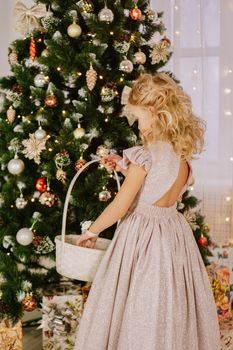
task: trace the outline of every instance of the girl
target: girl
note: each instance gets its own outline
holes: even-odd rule
[[[200,153],[203,149],[204,123],[192,113],[192,107],[190,99],[180,86],[164,73],[158,73],[154,75],[144,74],[138,79],[130,92],[127,107],[128,118],[137,120],[143,146],[136,146],[124,150],[122,159],[118,156],[109,156],[104,158],[107,167],[122,171],[126,177],[119,192],[110,204],[79,239],[77,244],[84,247],[90,241],[90,246],[94,247],[98,234],[121,219],[113,238],[100,264],[90,290],[76,337],[75,350],[220,350],[220,338],[216,307],[205,267],[191,229],[185,218],[176,208],[176,202],[191,183],[192,169],[190,162],[194,154]]]

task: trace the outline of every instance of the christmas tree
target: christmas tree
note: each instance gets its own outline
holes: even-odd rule
[[[86,162],[109,153],[122,154],[123,149],[133,146],[139,142],[137,125],[129,126],[126,118],[122,116],[122,91],[134,81],[143,72],[155,73],[167,63],[172,54],[170,41],[165,35],[165,28],[162,17],[164,13],[151,10],[149,0],[104,2],[100,0],[45,0],[37,1],[30,11],[21,3],[16,3],[15,12],[18,28],[25,36],[20,40],[13,41],[9,49],[9,58],[12,74],[1,79],[0,122],[1,191],[0,204],[0,286],[1,293],[0,304],[1,319],[6,317],[16,322],[22,315],[24,310],[30,311],[36,308],[43,292],[43,287],[50,283],[59,281],[61,277],[56,271],[54,261],[54,237],[60,233],[64,200],[71,180],[75,174]],[[67,233],[75,233],[80,232],[81,223],[87,220],[94,220],[110,202],[116,193],[116,184],[113,174],[107,171],[101,164],[95,163],[90,170],[86,171],[80,175],[79,183],[73,190],[68,213]],[[208,263],[210,237],[201,213],[191,213],[199,201],[187,191],[178,205],[178,209],[185,214],[192,227],[204,261]],[[111,240],[115,230],[115,225],[100,235]],[[156,42],[150,42],[155,33],[157,37]],[[177,81],[171,72],[167,73]]]

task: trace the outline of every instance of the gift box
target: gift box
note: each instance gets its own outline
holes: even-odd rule
[[[233,248],[231,244],[230,244],[219,247],[220,246],[216,246],[210,248],[210,249],[213,256],[208,257],[210,263],[216,263],[214,264],[225,266],[229,268],[230,274],[230,284],[231,298],[232,301],[233,297]]]
[[[228,267],[222,266],[213,263],[207,267],[207,271],[211,285],[217,309],[218,316],[219,322],[224,322],[228,321],[232,319],[231,305],[230,288],[230,273]]]
[[[22,341],[22,324],[21,320],[19,321],[14,325],[12,325],[10,321],[6,319],[5,319],[1,321],[0,326],[0,349],[3,350],[23,350]]]
[[[88,286],[84,285],[85,286],[70,284],[60,284],[58,285],[51,285],[44,293],[42,304],[42,324],[40,328],[43,328],[43,350],[73,350],[76,335],[87,297]]]

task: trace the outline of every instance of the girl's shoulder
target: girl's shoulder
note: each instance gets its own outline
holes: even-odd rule
[[[150,169],[152,164],[152,160],[151,156],[150,151],[151,150],[147,149],[142,145],[143,146],[135,146],[128,148],[124,150],[123,151],[122,159],[116,163],[122,168],[127,169],[130,163],[136,164],[141,166],[145,165],[145,170],[148,172]]]

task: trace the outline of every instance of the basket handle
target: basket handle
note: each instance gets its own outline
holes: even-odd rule
[[[65,241],[65,235],[66,227],[67,215],[68,207],[70,199],[71,192],[75,183],[79,176],[89,165],[93,163],[98,162],[102,159],[100,157],[98,158],[93,160],[86,163],[75,175],[72,180],[70,184],[66,195],[65,202],[63,210],[62,227],[62,232],[61,236],[62,240],[62,246],[64,245]],[[117,184],[117,188],[119,192],[120,189],[120,182],[119,177],[116,171],[114,169],[114,173]],[[120,219],[119,221],[118,219],[118,225],[119,223]]]

